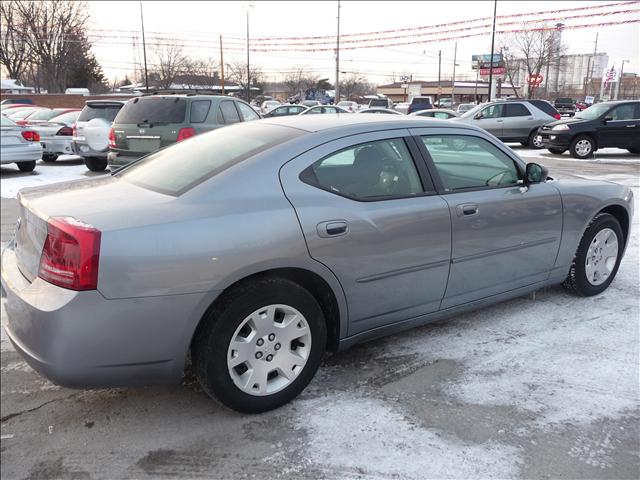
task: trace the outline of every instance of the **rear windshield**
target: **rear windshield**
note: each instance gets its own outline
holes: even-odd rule
[[[430,105],[431,103],[429,98],[414,98],[411,103],[413,105],[419,104],[423,104]],[[442,99],[445,100],[447,99]]]
[[[185,122],[185,116],[187,103],[184,98],[176,97],[144,97],[142,98],[137,98],[126,103],[116,118],[115,123],[122,124],[137,124],[141,123],[160,124],[177,124]]]
[[[573,100],[570,98],[558,98],[554,101],[557,103],[573,103]]]
[[[75,122],[76,121],[78,117],[80,112],[78,111],[72,111],[52,118],[50,121],[54,122],[71,123]]]
[[[274,125],[260,125],[253,123],[245,123],[235,126],[221,128],[205,134],[199,135],[156,152],[143,158],[115,175],[140,186],[171,195],[180,195],[206,180],[236,164],[274,146],[304,133],[300,130]]]
[[[122,104],[109,104],[107,105],[87,105],[85,106],[77,119],[78,122],[87,122],[96,118],[105,119],[110,122],[113,122],[116,116],[122,107]]]
[[[29,117],[29,120],[49,120],[61,114],[66,109],[53,109],[51,110],[46,110],[38,111],[33,114]]]
[[[375,107],[373,106],[380,107],[387,107],[388,105],[388,101],[384,99],[379,99],[377,100],[371,100],[369,104],[370,107]]]
[[[0,126],[17,126],[17,124],[8,118],[3,115],[1,115],[0,118]]]

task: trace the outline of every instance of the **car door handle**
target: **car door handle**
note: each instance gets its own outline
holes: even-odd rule
[[[317,225],[317,232],[320,237],[325,238],[334,237],[344,235],[348,232],[348,226],[346,221],[342,220],[334,220],[322,222]]]
[[[638,125],[627,125],[626,128],[634,128]]]
[[[496,120],[497,123],[503,123],[503,120],[501,119]]]
[[[456,211],[458,216],[469,216],[476,215],[478,212],[478,205],[474,204],[464,204],[456,206]]]

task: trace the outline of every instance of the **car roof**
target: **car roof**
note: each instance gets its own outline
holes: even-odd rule
[[[466,128],[471,126],[457,123],[453,124],[447,120],[417,118],[404,115],[386,115],[362,113],[357,115],[352,114],[342,115],[308,115],[281,117],[272,118],[260,120],[260,122],[289,127],[309,132],[316,132],[325,131],[333,129],[343,129],[347,127],[353,127],[353,130],[366,130],[366,126],[383,127],[387,127],[391,129],[403,128],[434,127],[450,127],[454,125],[457,127]],[[472,129],[478,129],[476,126]]]

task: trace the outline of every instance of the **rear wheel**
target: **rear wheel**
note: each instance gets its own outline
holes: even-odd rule
[[[324,354],[326,341],[326,326],[322,312],[315,298],[306,290],[294,282],[279,278],[264,278],[254,282],[236,287],[209,310],[195,334],[192,349],[193,364],[196,376],[205,391],[231,409],[248,413],[258,413],[280,407],[294,398],[302,391],[313,377]]]
[[[603,292],[613,280],[619,267],[624,244],[624,237],[618,220],[610,214],[598,214],[586,230],[581,240],[568,276],[564,283],[565,286],[581,296],[592,296]]]
[[[564,153],[566,150],[567,149],[557,148],[548,148],[548,151],[553,154],[559,155]]]
[[[532,148],[536,149],[540,149],[544,147],[541,134],[540,136],[537,130],[535,130],[530,133],[528,141],[528,145]]]
[[[36,161],[28,161],[26,162],[20,162],[16,164],[21,172],[30,172],[34,170],[36,165]]]
[[[107,158],[91,157],[85,157],[84,160],[85,164],[90,171],[96,172],[105,170],[107,166]]]
[[[51,163],[56,161],[58,157],[58,155],[48,154],[42,156],[42,160],[47,163]]]
[[[570,153],[574,158],[581,159],[585,159],[593,156],[594,148],[595,147],[593,139],[591,137],[584,135],[579,135],[572,141],[569,149]]]

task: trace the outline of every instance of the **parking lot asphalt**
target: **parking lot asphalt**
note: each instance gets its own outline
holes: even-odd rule
[[[219,478],[334,479],[516,478],[637,479],[640,475],[640,330],[640,278],[638,220],[640,189],[640,159],[621,154],[582,163],[515,148],[526,160],[543,162],[556,178],[599,178],[627,184],[635,191],[636,211],[630,243],[617,277],[609,289],[597,297],[577,298],[557,287],[358,346],[325,359],[315,379],[297,400],[275,411],[251,416],[229,411],[207,398],[188,372],[182,386],[81,391],[57,387],[33,372],[12,348],[3,333],[1,345],[1,478],[14,479]],[[2,168],[2,243],[11,238],[17,210],[8,181],[16,176]]]

